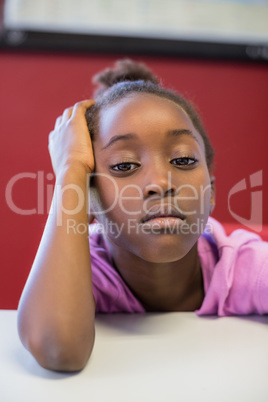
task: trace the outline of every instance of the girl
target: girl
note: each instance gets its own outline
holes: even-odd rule
[[[189,102],[177,94],[162,87],[155,76],[142,64],[124,60],[116,64],[115,68],[106,70],[94,78],[99,85],[94,101],[83,101],[68,109],[56,121],[55,127],[49,137],[49,149],[56,180],[53,203],[36,257],[21,298],[18,310],[18,329],[22,342],[42,366],[49,369],[71,371],[83,369],[90,355],[94,342],[94,312],[195,311],[199,314],[216,314],[220,315],[268,313],[268,243],[263,242],[257,235],[240,230],[227,237],[221,225],[210,216],[214,206],[213,149],[197,114]],[[90,223],[95,219],[88,232],[88,215]]]

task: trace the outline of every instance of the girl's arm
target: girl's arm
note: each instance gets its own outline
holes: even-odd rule
[[[66,109],[63,115],[57,119],[54,131],[50,132],[49,148],[53,166],[56,176],[56,182],[52,206],[38,250],[28,279],[22,294],[18,309],[18,329],[21,340],[24,345],[32,354],[41,366],[51,370],[74,371],[82,369],[85,365],[91,353],[94,342],[94,329],[95,305],[92,290],[90,258],[87,226],[88,222],[88,205],[87,200],[89,176],[94,169],[94,160],[90,137],[86,123],[85,112],[94,102],[85,101],[77,104],[72,108]],[[75,230],[79,224],[79,231]]]

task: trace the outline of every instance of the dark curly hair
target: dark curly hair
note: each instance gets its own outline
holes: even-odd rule
[[[206,159],[208,169],[212,170],[214,155],[214,151],[210,141],[199,116],[192,104],[181,95],[169,89],[164,88],[160,83],[159,79],[147,68],[145,64],[136,62],[129,59],[116,61],[114,69],[108,68],[93,77],[93,83],[98,85],[93,97],[97,101],[91,108],[86,111],[86,116],[88,128],[93,141],[98,131],[99,115],[100,111],[106,108],[127,96],[134,93],[145,93],[168,99],[179,105],[187,114],[191,120],[194,126],[201,136],[205,145]]]

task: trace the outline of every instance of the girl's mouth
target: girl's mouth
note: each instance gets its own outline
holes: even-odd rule
[[[172,204],[156,204],[151,207],[146,215],[142,219],[141,223],[145,225],[149,228],[158,228],[160,229],[175,228],[179,226],[184,222],[186,218],[179,209],[179,208]]]

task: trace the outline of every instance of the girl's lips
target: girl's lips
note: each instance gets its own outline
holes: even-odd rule
[[[183,225],[184,224],[184,220],[178,217],[170,216],[157,216],[159,217],[154,217],[144,222],[143,225],[146,229],[155,229],[159,230],[164,229],[164,230],[173,231],[177,229]]]
[[[148,212],[142,219],[142,223],[150,223],[148,222],[162,224],[165,222],[167,223],[169,222],[171,223],[177,221],[184,221],[186,217],[182,214],[180,210],[175,205],[171,204],[166,204],[162,205],[155,205],[150,208]]]

